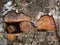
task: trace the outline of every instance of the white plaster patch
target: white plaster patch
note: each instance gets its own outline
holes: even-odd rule
[[[40,19],[41,16],[45,14],[43,12],[39,12],[36,18],[37,20]]]

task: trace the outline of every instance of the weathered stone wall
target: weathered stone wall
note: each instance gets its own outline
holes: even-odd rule
[[[39,19],[41,15],[46,15],[47,14],[51,16],[51,14],[54,18],[56,24],[57,30],[59,36],[60,38],[60,0],[29,0],[23,1],[21,0],[20,1],[20,2],[18,1],[20,0],[16,0],[15,0],[15,4],[16,2],[18,6],[15,8],[18,8],[18,11],[21,12],[25,13],[26,15],[31,17],[32,19],[33,20]],[[1,3],[0,10],[0,31],[4,30],[3,29],[2,26],[3,28],[3,20],[2,9],[5,9],[3,7],[6,2],[6,0],[0,0],[0,5]],[[22,4],[20,4],[20,3],[22,1]],[[8,0],[8,1],[9,1],[10,0]],[[27,2],[26,3],[26,1],[27,1]],[[30,3],[31,3],[31,4],[30,5]],[[24,4],[25,4],[25,5],[24,6]],[[28,6],[28,4],[29,4],[29,5]],[[26,5],[27,5],[27,6],[26,7]],[[5,11],[4,12],[5,14]],[[37,17],[36,18],[36,16],[37,16]],[[33,22],[34,22],[35,21],[33,21]],[[37,33],[37,32],[36,31],[36,33]],[[0,39],[1,39],[1,38],[0,37]],[[2,40],[2,42],[3,42],[3,41]],[[35,42],[34,41],[34,43],[35,43]]]

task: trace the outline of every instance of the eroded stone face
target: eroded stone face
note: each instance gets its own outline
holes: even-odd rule
[[[18,25],[20,25],[21,32],[22,30],[23,32],[29,30],[34,30],[34,28],[31,24],[30,22],[22,22]]]
[[[13,12],[11,12],[7,14],[4,18],[4,22],[15,22],[26,21],[30,21],[30,17],[27,16],[22,13],[20,14],[21,13],[17,14]]]
[[[31,30],[27,31],[26,32],[26,33],[19,34],[18,37],[15,43],[14,42],[13,44],[15,44],[16,43],[17,44],[16,42],[18,42],[19,45],[19,43],[24,45],[26,44],[27,45],[44,45],[42,44],[47,45],[58,45],[58,39],[57,39],[55,31],[40,31],[40,32],[36,30],[32,31],[34,30],[31,31]],[[20,41],[17,41],[18,39]]]
[[[38,27],[37,25],[38,29],[42,29],[51,30],[56,30],[55,23],[53,18],[48,16],[42,16],[38,21],[37,23]]]
[[[58,13],[60,8],[59,4],[60,5],[60,2],[59,2],[60,0],[15,0],[16,3],[17,3],[18,6],[16,8],[18,8],[19,13],[23,12],[24,14],[26,14],[27,16],[30,16],[32,18],[32,20],[35,20],[36,19],[36,16],[38,14],[38,12],[42,12],[42,13],[45,13],[43,14],[44,15],[44,14],[49,14],[51,16],[52,15],[54,17],[54,19],[58,28],[58,30],[60,30],[59,28],[60,28],[60,23],[59,24],[60,20],[59,20],[59,15],[60,15],[60,13]],[[28,32],[26,32],[26,36],[25,33],[24,34],[20,34],[22,36],[18,38],[21,38],[20,40],[21,45],[23,45],[23,43],[21,43],[21,40],[25,43],[25,45],[28,45],[30,43],[30,45],[31,45],[32,42],[32,45],[40,45],[41,44],[41,45],[46,45],[47,41],[49,44],[53,45],[53,42],[58,42],[58,41],[56,41],[56,38],[51,37],[51,34],[50,34],[51,32],[49,33],[49,36],[46,37],[46,40],[44,40],[45,39],[44,37],[45,37],[47,32],[38,32],[37,31],[35,32],[36,34],[34,34],[34,31],[28,31]],[[7,16],[9,18],[9,17],[12,17],[10,18],[11,21],[11,18],[14,19],[12,21],[14,21],[17,22],[17,20],[20,21],[20,20],[18,20],[18,19],[20,19],[20,18],[19,18],[16,20],[17,17],[19,17],[19,15],[18,14],[14,14],[14,13],[11,15],[10,16]],[[0,29],[4,29],[2,28],[3,25],[2,25],[2,20],[0,24]],[[23,15],[21,15],[21,20],[22,18],[26,18],[26,16]],[[15,37],[11,35],[12,37],[11,40],[14,40],[12,38]],[[27,17],[28,21],[30,20],[30,18],[29,19]],[[41,39],[39,37],[41,36],[41,37],[43,37],[43,38],[41,38]],[[38,42],[39,40],[40,39],[41,43],[40,42]],[[34,39],[33,37],[35,37],[35,40]],[[41,16],[42,14],[39,14]],[[25,21],[25,19],[22,20]],[[60,33],[59,31],[57,32]],[[57,36],[55,35],[54,37]],[[14,15],[13,17],[12,15]],[[42,36],[43,34],[44,36]],[[23,39],[21,37],[23,37]],[[26,44],[25,42],[27,42]],[[54,45],[56,44],[54,43]],[[18,16],[15,15],[18,15]],[[3,16],[2,19],[3,19]],[[35,22],[35,21],[32,21]],[[32,33],[29,33],[32,32]],[[35,36],[32,36],[35,35]],[[9,21],[9,20],[7,19]],[[29,38],[29,37],[31,37]],[[35,40],[37,40],[35,41]],[[46,40],[48,40],[46,41]],[[52,41],[50,42],[50,41]],[[0,1],[1,2],[1,1]],[[16,16],[16,17],[15,16]],[[37,20],[36,20],[37,21]],[[10,37],[9,37],[10,38]],[[32,39],[33,38],[33,39]],[[44,40],[44,41],[43,40]],[[42,41],[43,41],[43,42]],[[57,45],[57,44],[56,45]]]

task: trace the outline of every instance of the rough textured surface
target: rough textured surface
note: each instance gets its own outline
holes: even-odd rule
[[[38,17],[40,18],[40,17],[42,15],[41,12],[44,13],[44,16],[45,14],[52,15],[53,16],[56,23],[56,27],[57,27],[57,34],[60,37],[60,0],[15,0],[15,3],[17,3],[17,5],[16,8],[18,8],[19,13],[23,12],[24,14],[26,14],[27,16],[30,16],[32,19],[34,24],[37,16],[38,15]],[[30,35],[33,35],[34,34],[34,35],[36,35],[37,37],[39,37],[40,34],[39,35],[34,34],[34,31],[32,31],[33,32],[33,34],[31,33],[29,34],[30,31],[27,33],[27,35],[29,35],[29,36],[26,36],[26,34],[24,33],[19,35],[21,35],[19,39],[21,38],[22,39],[22,41],[19,40],[20,41],[20,44],[17,43],[15,42],[13,45],[28,45],[28,44],[31,45],[30,43],[31,41],[33,42],[32,45],[46,45],[47,42],[49,42],[49,44],[47,44],[47,45],[55,45],[55,44],[53,44],[54,43],[54,41],[52,41],[53,43],[51,44],[51,42],[50,41],[48,41],[49,39],[47,41],[44,40],[43,42],[39,43],[39,39],[40,39],[41,42],[41,39],[40,38],[35,38],[36,40],[33,39],[33,41],[31,40],[31,41],[29,41],[31,39],[26,37],[33,37],[33,36],[30,36]],[[3,22],[3,15],[1,15],[2,11],[1,11],[3,9],[2,6],[6,3],[6,1],[8,2],[9,0],[0,0],[0,3],[1,5],[0,5],[0,31],[2,31],[3,29],[2,27],[3,27],[3,23],[2,22]],[[7,40],[4,40],[5,39],[5,37],[2,38],[0,38],[0,40],[2,40],[0,43],[1,43],[1,45],[3,45],[3,42]],[[44,35],[46,32],[41,32],[42,35]],[[37,33],[38,34],[37,30],[35,33]],[[47,37],[50,37],[48,36],[46,37],[47,40]],[[42,34],[42,33],[44,33],[44,34]],[[23,37],[23,39],[21,37]],[[52,40],[52,38],[50,40]],[[23,42],[22,44],[21,42]],[[25,36],[22,36],[25,35]],[[56,39],[55,40],[56,41]],[[26,42],[28,42],[26,43]],[[4,44],[5,45],[5,43]],[[29,5],[28,4],[29,4]],[[39,13],[40,13],[40,14]],[[39,14],[39,15],[38,14]],[[1,36],[1,35],[0,36]],[[44,38],[43,38],[44,39]],[[2,39],[3,39],[3,40]],[[4,41],[3,40],[4,40]],[[25,41],[24,40],[25,40]],[[2,42],[2,43],[1,42]],[[7,43],[7,42],[6,42]],[[24,43],[25,43],[25,44]],[[11,44],[12,45],[12,44]],[[57,44],[56,45],[57,45]]]
[[[56,36],[58,36],[56,35],[55,31],[42,31],[40,30],[40,31],[37,31],[37,30],[28,30],[24,32],[19,34],[16,34],[17,35],[9,34],[7,36],[5,36],[5,33],[2,33],[0,34],[0,45],[59,45],[58,38]],[[5,37],[10,36],[10,37],[8,37],[9,40],[7,40],[7,38]],[[12,39],[12,38],[14,38]],[[13,40],[14,39],[14,40]],[[11,42],[10,42],[11,41]]]
[[[30,21],[30,17],[26,16],[22,13],[21,14],[17,14],[13,12],[11,12],[7,14],[4,18],[4,22],[15,22],[26,21]]]
[[[16,45],[18,44],[23,45],[58,45],[59,44],[58,41],[58,37],[57,39],[55,31],[41,31],[33,30],[35,31],[31,30],[33,31],[30,30],[28,31],[27,31],[21,34],[18,34],[17,38],[13,44],[13,45],[17,44]]]
[[[11,45],[11,43],[6,37],[5,33],[1,32],[0,33],[0,45]]]
[[[55,26],[56,28],[55,22],[52,16],[42,16],[38,21],[37,23],[38,27],[38,29],[42,29],[51,30],[56,30]]]
[[[21,22],[20,25],[21,32],[22,30],[23,32],[27,30],[34,30],[33,24],[32,26],[30,22]]]

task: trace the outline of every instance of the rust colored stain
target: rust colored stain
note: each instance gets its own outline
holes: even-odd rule
[[[32,30],[34,30],[34,28],[31,24],[30,22],[21,22],[20,25],[21,31]]]
[[[42,16],[38,21],[37,23],[38,27],[38,29],[42,29],[51,30],[56,30],[55,24],[53,18],[50,16],[45,15],[47,16]]]
[[[12,42],[12,40],[13,42],[15,38],[15,34],[8,34],[6,35],[8,39],[8,40]]]

